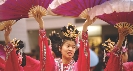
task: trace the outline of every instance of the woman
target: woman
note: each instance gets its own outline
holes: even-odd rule
[[[115,44],[115,48],[111,51],[108,62],[107,61],[106,69],[105,67],[104,71],[123,71],[123,67],[122,64],[126,62],[127,62],[128,56],[126,50],[125,52],[125,48],[123,51],[122,45],[124,40],[125,40],[125,35],[126,37],[129,33],[129,32],[128,28],[120,28],[118,29],[119,35],[119,39],[116,45]]]
[[[27,56],[26,59],[26,63],[27,65],[22,69],[23,68],[19,66],[18,62],[17,55],[14,55],[14,50],[10,52],[9,58],[7,63],[11,63],[10,65],[13,63],[11,62],[15,61],[13,65],[14,66],[11,66],[12,69],[15,68],[17,69],[11,70],[9,71],[22,71],[20,70],[29,71],[89,71],[90,69],[90,56],[88,44],[88,40],[87,27],[95,20],[91,20],[87,19],[83,26],[83,29],[82,38],[80,42],[79,55],[78,61],[76,63],[73,59],[74,54],[76,50],[76,45],[75,40],[76,36],[74,36],[75,34],[78,35],[77,30],[75,31],[74,35],[70,35],[72,36],[70,37],[66,35],[69,35],[71,31],[69,30],[72,30],[72,32],[75,27],[71,25],[68,26],[72,29],[67,30],[69,29],[65,27],[63,28],[65,29],[61,31],[65,34],[63,34],[62,40],[59,47],[59,51],[60,51],[62,55],[61,59],[58,60],[60,61],[54,61],[54,57],[52,56],[50,48],[48,47],[48,43],[45,30],[44,29],[44,24],[42,18],[42,16],[40,12],[35,12],[37,13],[33,13],[33,15],[36,20],[39,24],[40,29],[39,32],[39,37],[40,53],[41,51],[40,56],[40,62],[37,61],[32,59],[31,58]],[[14,56],[12,59],[11,56]],[[15,58],[17,60],[14,60]],[[8,66],[8,65],[6,66],[7,68]]]
[[[67,29],[69,28],[64,27],[64,30],[61,31],[64,33],[63,35],[61,43],[60,41],[59,51],[61,52],[62,56],[60,60],[56,62],[55,62],[50,50],[48,46],[47,38],[46,35],[46,31],[45,33],[43,26],[44,28],[43,24],[44,26],[41,14],[38,12],[39,13],[34,13],[34,16],[37,21],[38,22],[40,27],[39,34],[40,35],[39,38],[40,43],[39,41],[41,51],[43,51],[40,56],[41,56],[40,60],[41,68],[40,66],[41,70],[42,71],[69,71],[89,71],[90,67],[90,55],[89,50],[88,43],[87,39],[88,41],[87,27],[95,20],[91,20],[87,19],[88,20],[84,23],[83,27],[82,40],[80,42],[79,57],[77,62],[74,61],[72,57],[73,57],[76,50],[75,36],[69,37],[67,35],[71,34],[67,32],[68,31],[66,30],[71,31]],[[69,25],[69,27],[74,27],[71,25]],[[42,53],[44,52],[46,51],[46,53]],[[68,34],[65,34],[66,32]]]
[[[5,35],[5,40],[6,46],[0,45],[0,48],[4,49],[1,51],[5,52],[5,58],[4,59],[0,59],[0,63],[1,62],[3,66],[0,65],[0,69],[1,68],[5,71],[21,71],[21,66],[25,66],[25,55],[22,54],[24,53],[20,54],[20,48],[21,50],[24,46],[24,45],[23,41],[19,40],[10,41],[10,39],[9,35],[11,31],[12,30],[10,25],[9,25],[5,27],[5,32],[4,37]],[[9,23],[11,23],[10,21]]]

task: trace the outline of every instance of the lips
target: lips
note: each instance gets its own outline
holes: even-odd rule
[[[73,54],[70,52],[66,53],[70,56]]]

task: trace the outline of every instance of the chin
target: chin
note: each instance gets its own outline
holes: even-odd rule
[[[74,57],[73,56],[69,56],[66,58],[70,59]]]

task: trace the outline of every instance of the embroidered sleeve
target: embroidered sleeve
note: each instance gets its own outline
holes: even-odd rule
[[[46,38],[46,34],[45,30],[39,30],[39,40],[40,52],[40,61],[41,67],[41,71],[44,71],[46,58],[46,45],[44,43]]]
[[[83,30],[82,34],[82,38],[84,49],[84,53],[86,57],[88,56],[88,52],[89,48],[88,43],[88,35],[87,30],[85,33]]]
[[[5,48],[6,54],[6,59],[7,61],[8,57],[14,48],[12,44],[10,43],[9,43],[5,46],[4,50]]]
[[[51,53],[51,51],[48,45],[48,39],[47,39],[45,30],[39,30],[39,39],[40,53],[40,68],[41,70],[39,71],[54,71],[55,64],[54,59]]]
[[[78,71],[89,71],[90,69],[90,53],[89,48],[88,37],[88,33],[86,32],[82,32],[82,40],[81,38],[80,42],[79,55],[77,63],[77,67]]]
[[[121,49],[116,46],[115,46],[112,52],[112,53],[118,57],[119,56],[120,56],[122,51],[121,50]]]

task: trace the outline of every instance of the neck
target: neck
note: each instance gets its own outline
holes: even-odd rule
[[[63,64],[69,64],[72,59],[73,58],[66,58],[62,56],[62,60]]]

